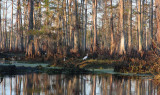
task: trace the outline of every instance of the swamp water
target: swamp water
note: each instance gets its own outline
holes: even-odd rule
[[[114,72],[113,69],[103,70],[100,69],[96,70],[95,68],[95,71],[100,73],[95,74],[81,75],[60,74],[51,75],[44,73],[30,73],[18,75],[7,76],[3,76],[3,78],[0,74],[0,95],[160,95],[160,80],[155,80],[154,81],[153,76],[142,74],[144,75],[138,75],[123,73],[125,74]],[[14,62],[13,61],[12,65],[21,66],[26,66],[26,67],[30,66],[34,67],[40,65],[44,67],[48,66],[46,65],[48,64],[35,64],[33,65],[25,63],[25,64]],[[2,65],[6,65],[8,64],[4,64]]]
[[[116,75],[108,74],[88,75],[66,75],[62,74],[54,75],[50,75],[42,73],[36,74],[38,73],[32,73],[30,74],[18,75],[1,77],[0,82],[0,95],[160,95],[160,86],[158,82],[153,80],[149,77],[133,77]]]

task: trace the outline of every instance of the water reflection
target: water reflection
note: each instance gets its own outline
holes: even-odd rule
[[[101,75],[79,75],[75,76],[67,75],[56,75],[38,74],[28,74],[24,75],[18,75],[11,77],[5,77],[0,79],[0,95],[160,95],[159,90],[160,92],[160,86],[156,83],[150,79],[140,78],[125,78],[114,76],[109,74]]]

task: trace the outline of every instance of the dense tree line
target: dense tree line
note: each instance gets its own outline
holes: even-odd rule
[[[48,57],[52,56],[55,54],[60,54],[66,56],[68,53],[85,54],[86,52],[97,53],[105,51],[109,51],[111,55],[116,53],[121,55],[126,53],[130,54],[132,50],[134,50],[140,53],[152,49],[152,41],[156,41],[160,45],[160,0],[0,0],[0,38],[0,51],[19,51],[26,52],[26,55],[30,57],[40,56],[46,52]]]

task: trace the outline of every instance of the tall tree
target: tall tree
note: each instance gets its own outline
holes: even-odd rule
[[[94,37],[93,50],[93,52],[96,52],[97,48],[97,44],[98,46],[97,41],[97,0],[92,0],[93,2],[93,6],[92,4],[93,8],[93,25]]]
[[[130,53],[132,41],[132,0],[130,0],[128,1],[129,5],[128,18],[128,46],[127,51],[129,51]]]
[[[151,37],[153,41],[153,0],[151,0],[150,5],[150,23],[149,26],[150,24],[149,28],[150,26]]]
[[[29,18],[29,22],[28,31],[32,31],[33,29],[33,18],[34,4],[34,0],[28,0],[28,10]],[[27,52],[26,52],[29,57],[33,57],[34,55],[34,44],[33,43],[34,37],[31,33],[28,38],[28,45]]]
[[[72,29],[73,31],[72,22],[73,24],[72,19],[72,11],[73,13],[72,6],[72,0],[69,0],[69,7],[68,12],[69,16],[68,14],[69,22],[69,43],[72,48],[73,46],[73,32]]]
[[[120,23],[119,21],[120,25],[119,30],[121,34],[120,47],[119,55],[120,54],[124,54],[126,52],[125,47],[125,37],[124,33],[125,35],[124,30],[124,0],[120,0]]]
[[[75,53],[79,52],[79,25],[78,21],[79,23],[78,18],[78,5],[77,0],[72,0],[74,1],[73,8],[73,22],[74,30],[73,28],[74,34],[74,51]]]
[[[138,51],[141,52],[142,52],[142,33],[141,28],[142,30],[141,25],[142,27],[141,23],[142,25],[141,20],[142,22],[141,17],[141,0],[138,0],[138,37],[139,41],[138,39],[139,46]]]
[[[86,51],[86,38],[87,26],[87,0],[85,0],[85,24],[84,37],[84,51]]]
[[[112,0],[110,0],[111,12],[110,22],[110,26],[111,38],[111,43],[110,47],[111,45],[110,49],[110,53],[112,56],[114,45],[114,38],[112,37],[114,37],[113,33],[114,35],[113,22],[113,11]]]
[[[11,27],[10,40],[10,47],[9,45],[10,49],[9,47],[10,51],[12,51],[12,44],[13,40],[12,42],[13,30],[13,0],[12,1],[12,6],[11,19]]]
[[[4,47],[5,51],[7,48],[7,41],[8,43],[7,34],[7,0],[6,3],[6,7],[4,8],[6,8],[5,12],[6,10],[5,19],[5,31],[3,32],[5,32],[4,45],[5,49]]]

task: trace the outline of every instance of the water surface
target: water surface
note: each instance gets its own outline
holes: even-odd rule
[[[9,76],[1,77],[0,80],[0,95],[160,95],[159,90],[160,92],[160,86],[158,82],[154,80],[153,80],[149,77],[131,77],[116,75],[109,74],[87,75],[66,75],[62,74],[56,75],[50,75],[41,73],[41,74],[32,73],[32,74]]]

